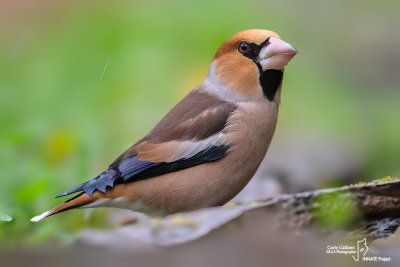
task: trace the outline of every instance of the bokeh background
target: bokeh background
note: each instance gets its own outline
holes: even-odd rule
[[[280,151],[279,147],[284,147],[287,152],[280,162],[280,173],[296,164],[295,171],[282,175],[289,185],[301,170],[327,181],[314,187],[332,186],[351,181],[370,180],[389,175],[398,176],[400,172],[400,64],[399,1],[289,1],[216,1],[206,0],[195,2],[181,0],[167,1],[73,1],[29,0],[11,1],[1,0],[0,8],[0,214],[4,220],[12,218],[11,222],[0,222],[0,244],[6,246],[43,244],[50,241],[65,242],[71,241],[78,231],[85,227],[100,228],[107,227],[107,210],[100,209],[89,212],[80,210],[57,216],[37,224],[29,223],[30,218],[61,202],[55,195],[75,185],[94,177],[131,144],[143,136],[187,93],[206,77],[209,64],[215,52],[224,40],[239,31],[251,28],[264,28],[278,32],[282,38],[301,51],[286,68],[279,121],[270,158]],[[317,166],[321,166],[316,173],[309,173]]]

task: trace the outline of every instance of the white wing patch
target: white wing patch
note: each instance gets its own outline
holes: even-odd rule
[[[142,161],[159,162],[165,162],[170,163],[182,159],[187,159],[197,154],[198,153],[214,146],[226,145],[229,143],[225,141],[225,134],[221,132],[202,140],[172,141],[157,144],[146,142],[141,143],[138,147],[138,154],[137,158]]]
[[[219,146],[224,144],[223,141],[224,134],[222,133],[218,133],[200,141],[187,141],[179,142],[173,141],[177,143],[177,150],[182,152],[165,162],[172,162],[176,161],[180,159],[187,159],[193,156],[202,151],[206,150],[211,147],[214,146]]]

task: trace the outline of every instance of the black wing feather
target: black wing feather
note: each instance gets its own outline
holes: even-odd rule
[[[200,152],[193,156],[187,159],[181,159],[173,162],[165,163],[155,163],[147,161],[140,161],[135,155],[118,162],[114,163],[105,171],[95,178],[87,182],[72,188],[56,196],[57,197],[65,196],[74,193],[83,191],[91,196],[96,189],[104,193],[107,187],[112,187],[116,184],[141,180],[149,178],[195,166],[200,164],[217,160],[222,158],[225,156],[229,146],[221,145],[219,146],[213,146]]]

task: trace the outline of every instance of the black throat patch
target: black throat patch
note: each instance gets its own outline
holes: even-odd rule
[[[283,76],[283,71],[279,70],[274,70],[272,69],[263,71],[261,66],[258,63],[260,75],[259,78],[260,84],[263,90],[263,92],[265,96],[271,102],[275,100],[275,96],[278,89],[282,82]]]

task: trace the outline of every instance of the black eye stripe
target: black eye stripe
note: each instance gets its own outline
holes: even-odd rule
[[[256,62],[261,49],[266,44],[267,44],[270,39],[270,37],[269,37],[259,45],[258,46],[257,44],[250,42],[251,43],[243,41],[239,43],[238,47],[238,51],[245,56]],[[248,51],[246,53],[242,53],[240,49],[241,45],[243,44],[246,43],[249,47]]]

